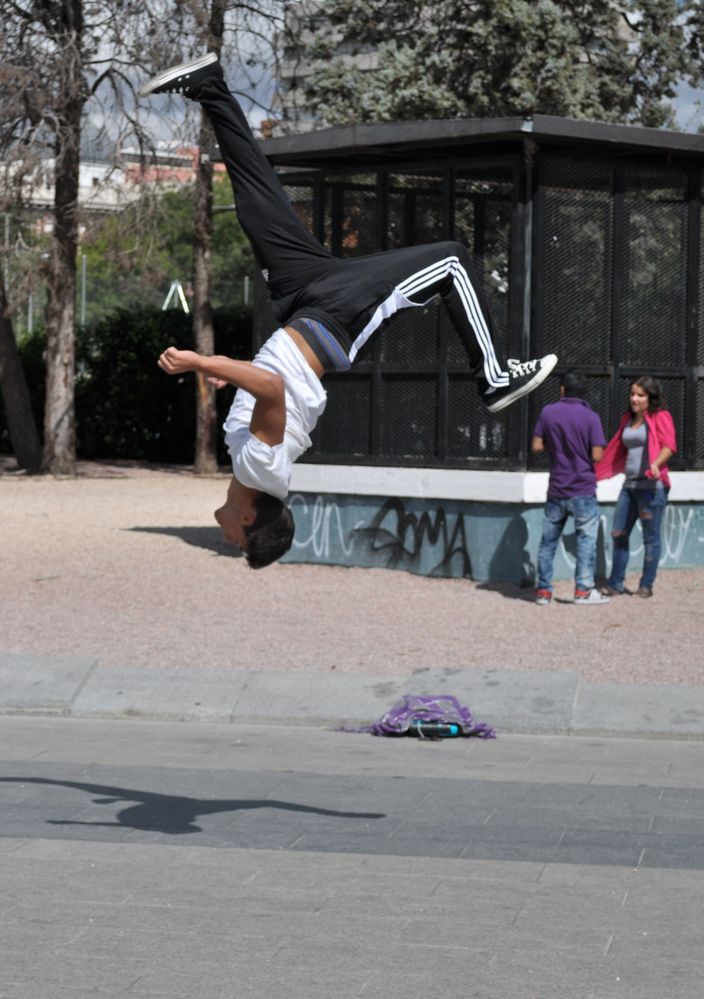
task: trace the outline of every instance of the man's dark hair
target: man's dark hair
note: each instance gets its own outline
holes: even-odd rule
[[[630,387],[637,385],[645,391],[649,399],[649,404],[648,409],[651,413],[659,411],[667,408],[665,399],[659,382],[653,377],[649,375],[644,375],[632,380]]]
[[[291,547],[294,533],[294,521],[289,509],[282,501],[266,493],[263,493],[252,502],[256,513],[256,521],[250,526],[245,528],[247,539],[247,548],[245,555],[250,568],[257,569],[265,567],[278,559]]]
[[[587,379],[582,373],[574,370],[569,370],[563,376],[561,380],[561,384],[564,389],[564,396],[571,397],[584,398],[587,391]]]

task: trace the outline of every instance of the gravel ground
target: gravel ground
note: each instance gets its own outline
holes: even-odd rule
[[[552,606],[536,607],[530,593],[512,585],[491,586],[464,580],[429,579],[401,572],[300,565],[275,565],[256,573],[222,544],[211,514],[225,495],[227,475],[200,479],[185,471],[83,463],[76,478],[29,477],[13,471],[13,462],[0,462],[1,563],[0,584],[0,653],[97,656],[107,665],[203,666],[260,669],[355,672],[406,675],[421,667],[575,671],[590,681],[696,685],[704,683],[704,657],[700,606],[704,569],[662,571],[652,601],[624,596],[603,607],[577,608],[571,602],[571,584],[558,582]]]

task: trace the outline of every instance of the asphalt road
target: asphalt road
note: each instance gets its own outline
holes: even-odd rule
[[[305,728],[3,716],[0,727],[0,996],[15,999],[78,999],[89,996],[219,999],[255,995],[276,999],[399,999],[414,996],[489,999],[660,999],[662,995],[701,999],[704,968],[701,921],[704,857],[704,746],[701,742],[528,736],[423,743]]]

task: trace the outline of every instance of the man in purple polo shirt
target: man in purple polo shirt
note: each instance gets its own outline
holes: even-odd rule
[[[543,530],[538,556],[538,574],[536,603],[547,606],[552,598],[552,577],[555,552],[567,519],[571,515],[574,520],[577,548],[575,575],[575,605],[601,605],[610,601],[595,586],[594,573],[599,522],[599,509],[596,497],[596,478],[593,465],[600,460],[606,443],[600,418],[584,400],[587,379],[576,371],[567,371],[561,381],[559,402],[544,406],[539,415],[532,440],[532,451],[537,454],[547,450],[550,460],[550,474],[547,500],[544,511]]]

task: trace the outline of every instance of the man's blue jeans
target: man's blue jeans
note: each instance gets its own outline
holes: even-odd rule
[[[575,584],[578,589],[590,590],[595,586],[594,573],[599,522],[599,505],[595,496],[584,496],[565,499],[548,499],[544,508],[543,531],[538,556],[538,589],[552,590],[552,580],[554,557],[564,527],[569,516],[573,516],[577,545],[577,556],[575,572]]]
[[[652,589],[656,575],[661,553],[661,524],[667,501],[668,492],[660,481],[647,488],[623,487],[617,501],[612,522],[613,548],[612,570],[608,582],[610,586],[619,591],[623,591],[626,571],[629,559],[629,537],[637,520],[640,520],[644,549],[644,558],[642,574],[639,585],[640,588]]]

